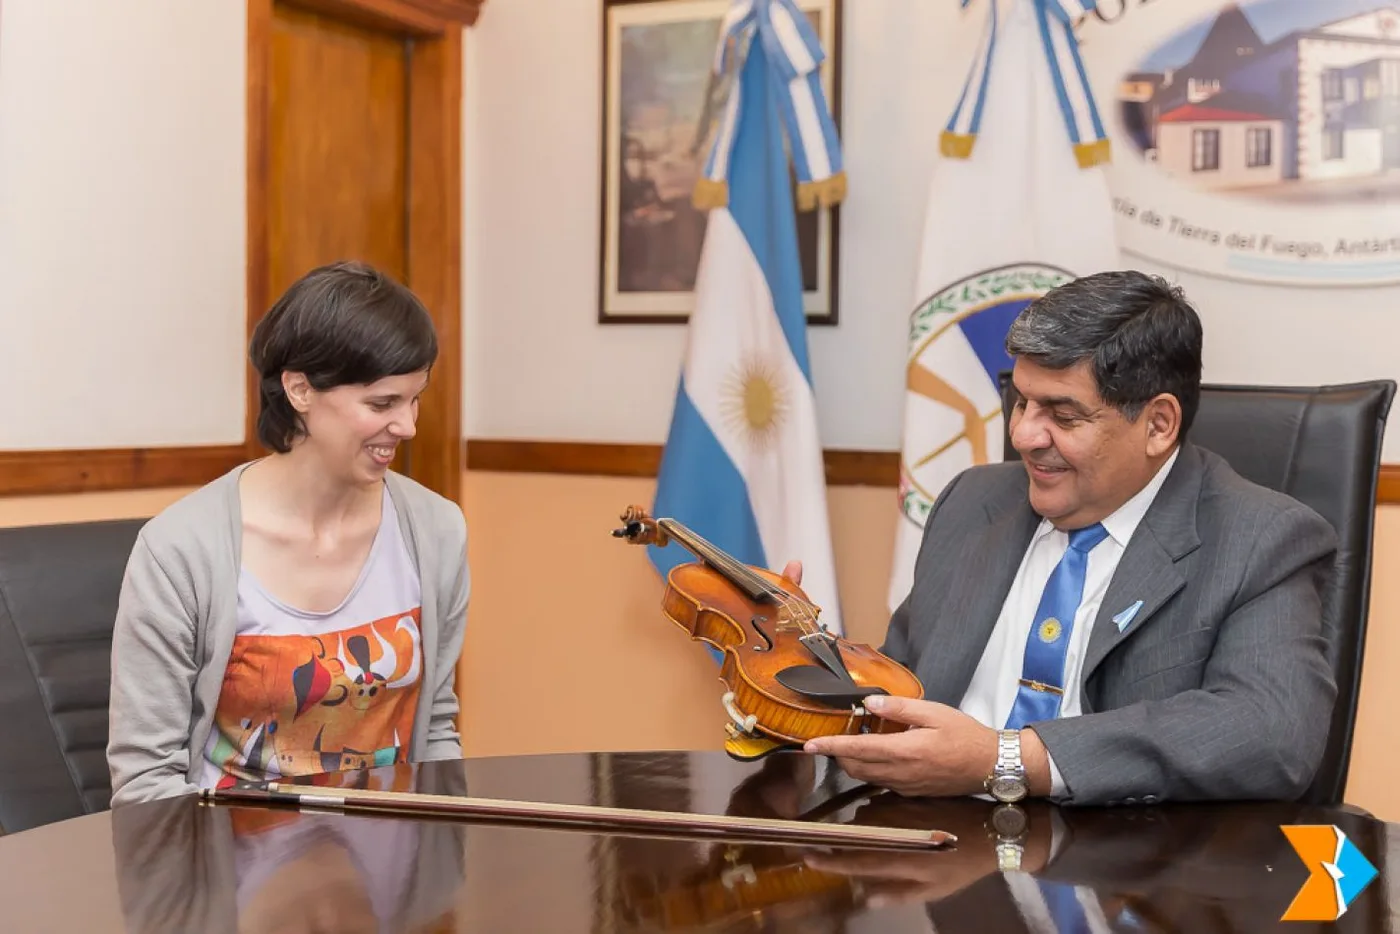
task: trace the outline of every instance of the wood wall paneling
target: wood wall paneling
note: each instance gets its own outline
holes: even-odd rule
[[[1381,464],[1378,487],[1378,502],[1385,504],[1400,504],[1400,464]]]
[[[80,450],[22,451],[0,452],[0,495],[15,496],[91,492],[113,490],[193,486],[216,478],[244,461],[246,452],[244,444],[214,446]]]
[[[177,448],[0,452],[0,495],[30,495],[195,485],[214,478],[239,463],[247,453],[242,445]],[[462,460],[466,469],[487,472],[640,477],[654,477],[661,461],[660,445],[475,439],[464,442]],[[836,486],[896,486],[900,456],[893,452],[830,450],[825,452],[827,483]],[[1400,504],[1400,464],[1386,464],[1381,467],[1377,501],[1381,504]]]

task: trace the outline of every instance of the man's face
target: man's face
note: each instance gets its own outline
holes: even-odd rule
[[[1013,382],[1020,397],[1010,416],[1011,442],[1023,459],[1030,479],[1029,499],[1034,510],[1059,528],[1069,530],[1090,526],[1111,514],[1146,485],[1174,445],[1180,420],[1175,397],[1164,394],[1149,402],[1136,421],[1130,421],[1100,398],[1088,360],[1063,370],[1051,370],[1019,357],[1013,368]]]

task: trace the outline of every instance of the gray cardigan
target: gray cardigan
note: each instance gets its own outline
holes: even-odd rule
[[[108,760],[112,789],[112,806],[194,792],[235,633],[242,530],[238,479],[244,464],[168,507],[141,529],[126,569],[113,634]],[[465,521],[459,506],[392,471],[385,477],[409,550],[418,567],[422,584],[422,693],[412,733],[410,761],[461,758],[454,678],[463,638],[469,590]]]

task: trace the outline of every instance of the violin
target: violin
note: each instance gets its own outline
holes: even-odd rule
[[[791,923],[811,914],[846,916],[854,912],[862,900],[859,882],[851,877],[815,870],[805,864],[806,850],[798,847],[716,845],[706,863],[677,881],[637,872],[619,880],[621,914],[630,928],[645,930],[728,930],[740,924],[751,930],[768,929],[768,925]]]
[[[767,930],[815,914],[846,916],[864,902],[861,882],[851,876],[814,869],[805,862],[811,847],[722,843],[712,846],[707,862],[676,878],[662,871],[641,869],[620,879],[621,910],[628,924],[645,929],[676,930],[728,930],[742,925],[752,930]],[[799,784],[782,760],[769,759],[764,767],[737,785],[726,812],[769,818],[789,817],[768,809],[763,794],[763,786]],[[868,785],[852,787],[791,818],[801,822],[822,822],[848,807],[885,792]]]
[[[727,715],[725,749],[733,758],[749,761],[824,735],[903,732],[908,726],[881,718],[865,709],[864,699],[877,693],[919,699],[924,688],[913,672],[867,645],[852,643],[830,632],[819,620],[820,611],[797,584],[773,572],[739,562],[673,518],[652,519],[642,507],[630,506],[620,515],[624,525],[611,534],[634,544],[664,547],[674,541],[700,559],[671,569],[662,601],[663,613],[694,639],[722,652],[720,678],[726,689],[721,701]]]

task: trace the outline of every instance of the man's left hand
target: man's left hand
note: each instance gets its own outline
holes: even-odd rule
[[[878,695],[866,699],[866,708],[881,718],[908,724],[911,728],[901,733],[819,737],[804,744],[805,752],[835,757],[844,771],[853,778],[893,790],[906,796],[955,796],[985,793],[985,780],[991,773],[997,758],[997,733],[956,709],[936,702]]]

